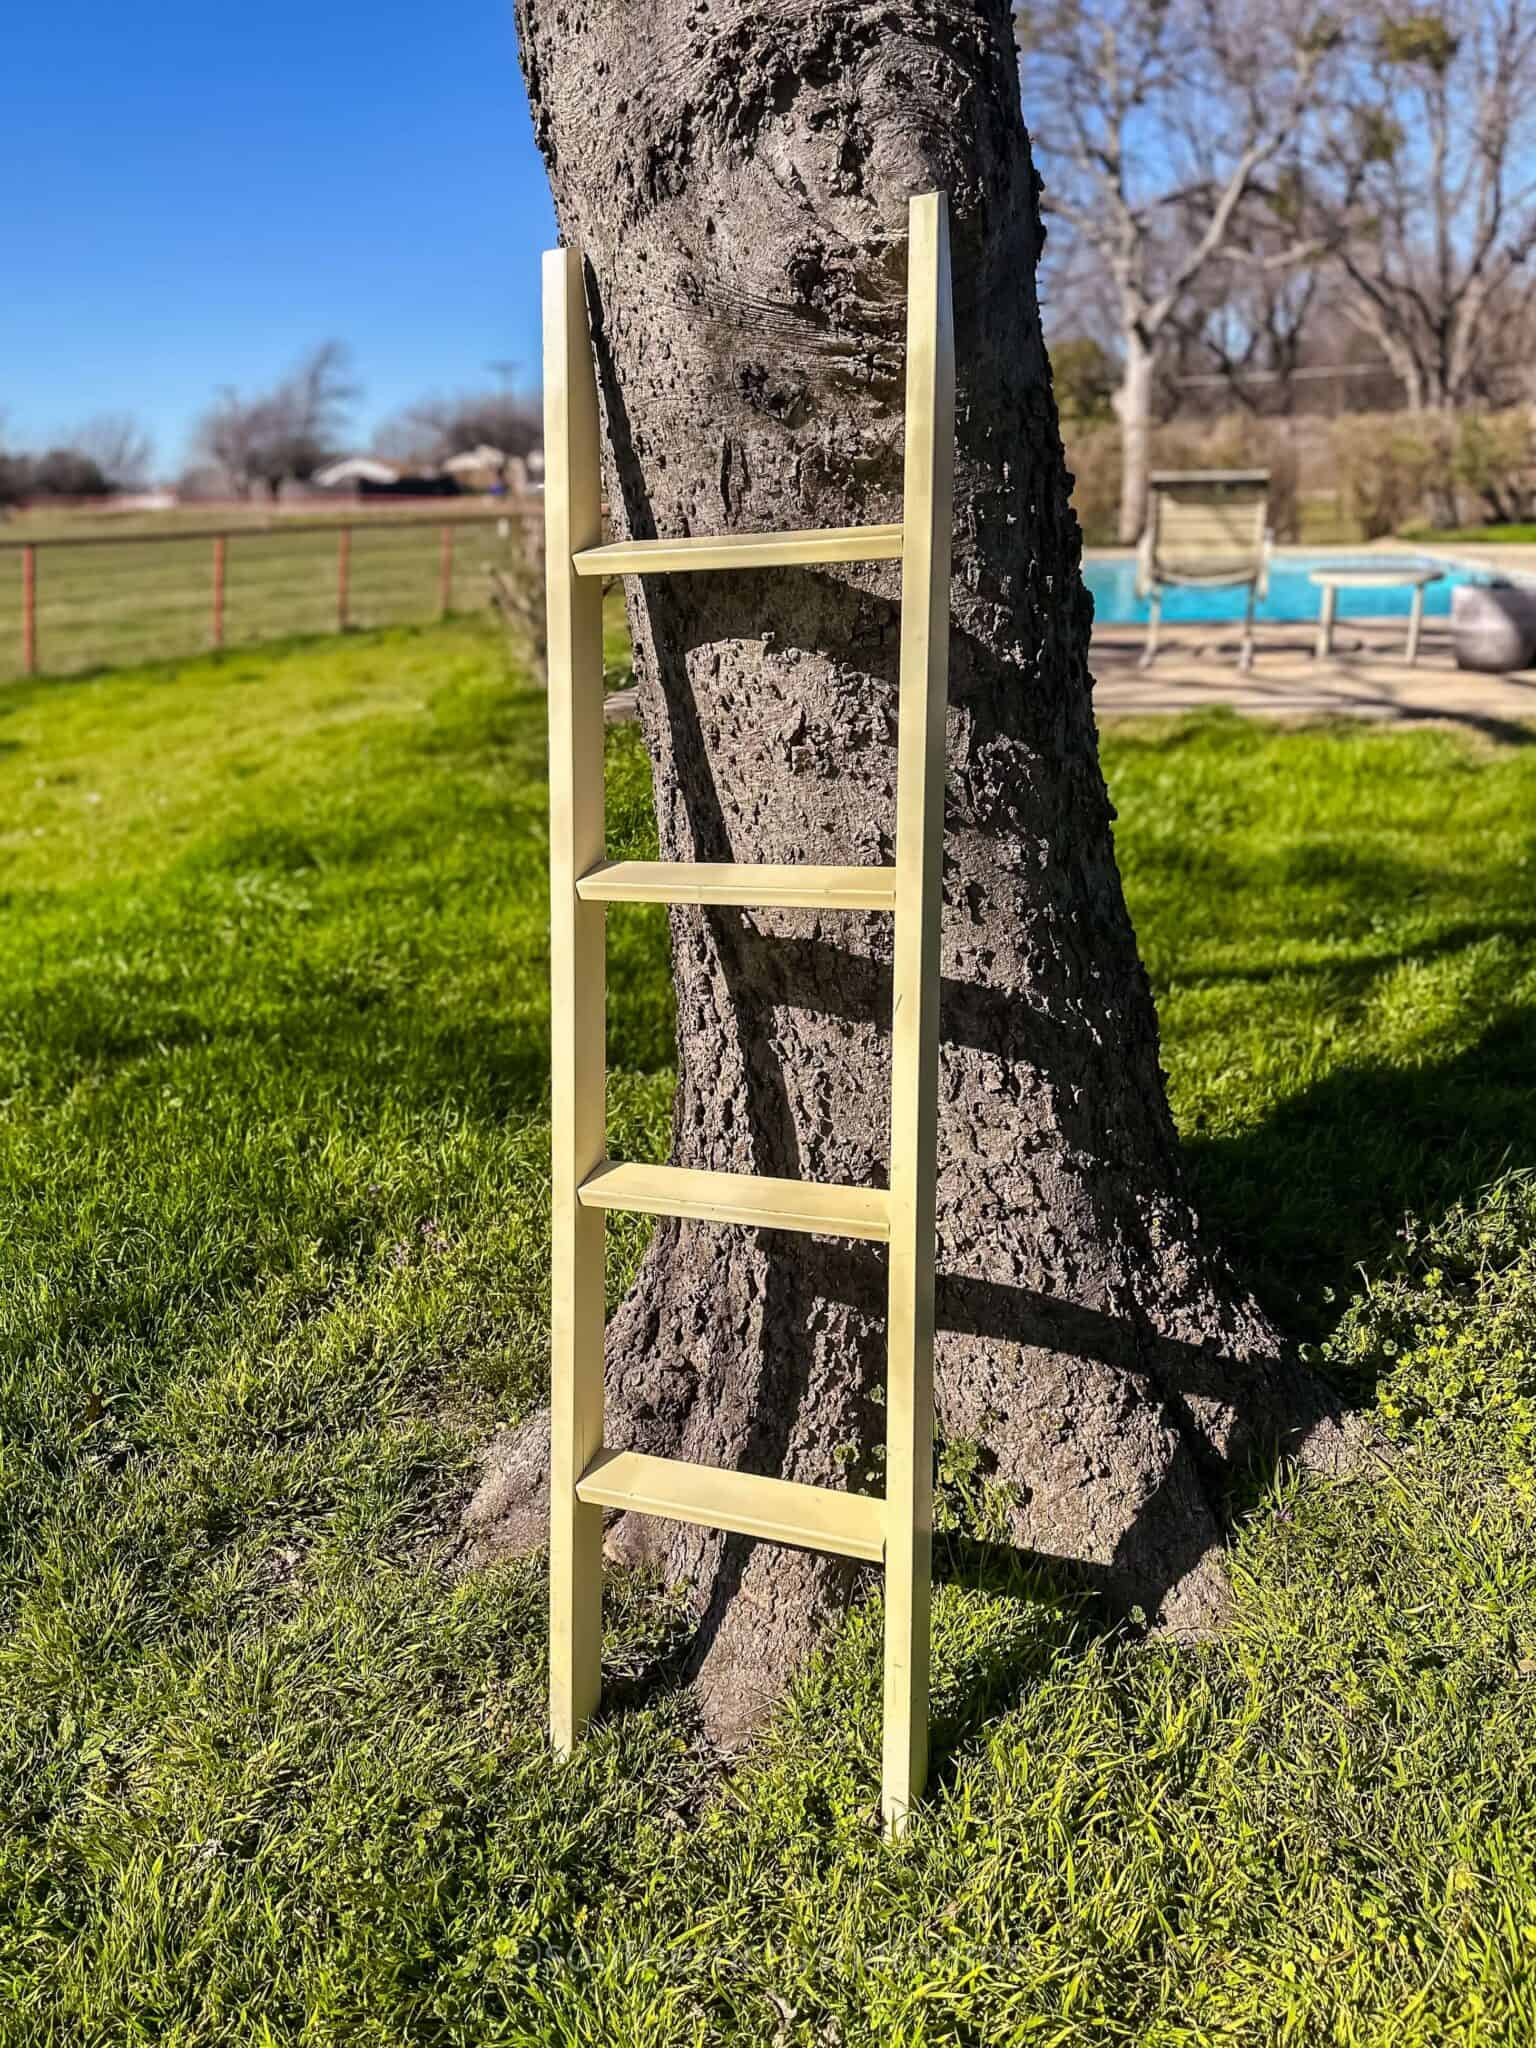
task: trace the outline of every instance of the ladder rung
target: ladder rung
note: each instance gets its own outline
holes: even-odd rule
[[[634,540],[617,542],[576,552],[571,559],[578,577],[784,567],[899,558],[903,550],[904,528],[898,524],[767,533],[687,537],[669,540]]]
[[[754,1176],[641,1163],[606,1162],[583,1181],[577,1195],[583,1206],[711,1221],[720,1223],[886,1241],[889,1237],[889,1195],[882,1189]]]
[[[586,901],[669,903],[889,911],[895,907],[896,882],[894,868],[670,862],[604,862],[577,879],[577,894]]]
[[[881,1499],[631,1452],[605,1449],[590,1464],[575,1488],[582,1502],[642,1513],[880,1563],[884,1553],[884,1504]]]

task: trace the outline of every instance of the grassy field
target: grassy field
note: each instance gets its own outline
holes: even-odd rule
[[[1404,537],[1429,542],[1469,542],[1487,544],[1508,544],[1529,546],[1536,543],[1536,523],[1511,523],[1475,526],[1447,529],[1410,529]]]
[[[466,493],[449,498],[373,498],[359,502],[343,496],[273,501],[262,493],[245,500],[187,501],[151,511],[112,498],[85,504],[41,504],[8,510],[0,524],[0,539],[14,541],[146,535],[164,538],[213,529],[254,534],[317,523],[335,525],[365,521],[376,527],[422,520],[478,523],[495,514],[492,502],[483,495]]]
[[[227,532],[224,639],[226,647],[334,629],[337,619],[339,529],[351,528],[348,620],[359,628],[424,621],[440,611],[441,527],[454,526],[452,602],[457,609],[481,609],[488,601],[488,570],[517,545],[478,498],[382,509],[304,507],[297,513],[264,505],[188,506],[153,515],[26,512],[0,526],[0,681],[23,672],[22,555],[17,541],[36,541],[38,668],[43,674],[64,674],[158,657],[186,657],[212,645],[213,530]]]
[[[1274,728],[1221,717],[1117,729],[1105,746],[1129,891],[1160,1002],[1172,1088],[1206,1210],[1246,1269],[1397,1435],[1397,1459],[1339,1484],[1283,1480],[1247,1515],[1233,1547],[1234,1625],[1198,1650],[1130,1639],[1032,1578],[973,1584],[946,1544],[935,1616],[937,1763],[931,1804],[896,1851],[869,1826],[878,1768],[878,1607],[853,1617],[744,1761],[725,1771],[697,1745],[684,1696],[640,1690],[567,1768],[543,1747],[541,1563],[458,1577],[444,1565],[476,1444],[537,1400],[546,1364],[544,713],[484,626],[463,621],[0,691],[0,2043],[6,2048],[767,2044],[1154,2044],[1507,2044],[1536,2038],[1536,1219],[1536,749],[1433,731]],[[662,1145],[672,1082],[663,922],[649,910],[612,919],[611,1121],[633,1154]],[[628,1583],[611,1601],[611,1669],[636,1671],[677,1625],[663,1592]],[[653,829],[637,735],[610,735],[612,850],[643,853]],[[633,1220],[610,1236],[616,1293],[642,1248]]]

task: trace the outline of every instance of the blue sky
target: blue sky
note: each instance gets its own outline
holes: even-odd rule
[[[189,426],[220,384],[257,388],[313,343],[335,336],[351,344],[362,396],[357,433],[422,393],[492,384],[488,363],[513,358],[537,381],[539,252],[554,241],[553,214],[518,72],[510,1],[268,0],[252,7],[223,0],[49,0],[7,11],[0,145],[0,400],[13,444],[38,445],[94,413],[132,411],[154,435],[162,474],[181,466]]]

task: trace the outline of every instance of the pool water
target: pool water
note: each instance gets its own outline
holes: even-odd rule
[[[1255,609],[1256,620],[1271,622],[1316,622],[1323,591],[1308,578],[1311,569],[1397,566],[1406,569],[1443,566],[1442,578],[1424,589],[1425,617],[1449,616],[1453,587],[1489,580],[1476,571],[1414,555],[1353,557],[1336,550],[1329,553],[1276,555],[1271,558],[1268,595]],[[1149,602],[1135,596],[1136,562],[1129,557],[1089,559],[1084,562],[1084,577],[1093,599],[1098,624],[1146,624],[1149,618]],[[1173,588],[1164,590],[1162,613],[1164,621],[1203,623],[1241,620],[1246,594],[1241,588]],[[1336,614],[1339,619],[1408,618],[1413,595],[1409,585],[1339,589]]]

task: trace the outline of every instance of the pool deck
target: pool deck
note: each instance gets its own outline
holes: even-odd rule
[[[1242,714],[1284,720],[1344,717],[1395,723],[1446,722],[1521,741],[1534,737],[1527,728],[1536,718],[1536,670],[1501,677],[1457,670],[1452,656],[1448,620],[1425,621],[1419,661],[1411,668],[1405,660],[1405,621],[1342,621],[1336,631],[1335,653],[1322,662],[1314,657],[1315,628],[1307,625],[1257,626],[1254,666],[1246,675],[1237,670],[1238,639],[1232,626],[1165,626],[1158,660],[1149,672],[1139,666],[1146,635],[1136,626],[1107,626],[1094,630],[1090,659],[1096,682],[1094,703],[1099,719],[1180,713],[1223,706]]]
[[[1233,625],[1164,624],[1159,658],[1150,673],[1139,668],[1145,628],[1105,622],[1094,629],[1090,659],[1096,679],[1095,706],[1100,719],[1178,713],[1224,706],[1242,714],[1289,721],[1343,716],[1394,723],[1445,722],[1528,741],[1536,714],[1536,670],[1501,676],[1459,671],[1452,656],[1448,618],[1426,618],[1418,663],[1410,668],[1405,659],[1406,621],[1339,620],[1334,653],[1322,662],[1314,657],[1316,626],[1310,622],[1256,626],[1254,667],[1246,676],[1237,671],[1237,635]],[[1281,548],[1276,555],[1426,555],[1460,566],[1536,582],[1536,546],[1457,543],[1434,545],[1385,540],[1346,548]],[[1133,550],[1085,550],[1090,559],[1129,555]]]
[[[1364,552],[1409,553],[1426,555],[1436,559],[1497,574],[1501,573],[1515,579],[1536,581],[1536,545],[1511,543],[1483,544],[1460,542],[1440,544],[1420,544],[1388,541],[1372,543]]]

